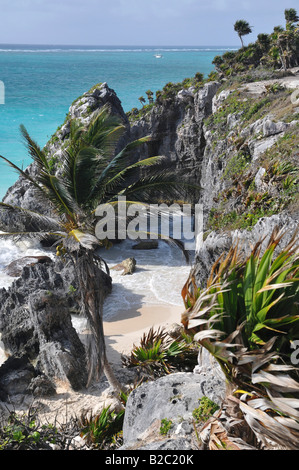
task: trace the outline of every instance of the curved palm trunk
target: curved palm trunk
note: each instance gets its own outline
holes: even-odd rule
[[[75,265],[76,273],[78,278],[81,295],[81,305],[83,313],[89,323],[90,331],[87,354],[88,366],[88,374],[87,387],[91,384],[92,380],[99,380],[103,372],[106,376],[110,385],[118,392],[123,390],[121,385],[115,376],[111,367],[107,360],[103,327],[103,319],[102,315],[103,307],[103,295],[101,287],[100,269],[99,262],[94,256],[93,251],[81,247],[80,250],[72,254],[72,258]]]

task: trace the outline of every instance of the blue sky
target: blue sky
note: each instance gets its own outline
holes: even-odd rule
[[[253,28],[253,33],[245,38],[245,43],[253,41],[260,32],[270,33],[275,25],[284,25],[284,8],[296,8],[297,0],[169,0],[0,0],[0,15],[1,21],[0,44],[45,44],[88,45],[239,45],[239,40],[233,29],[234,22],[238,19],[246,19]]]

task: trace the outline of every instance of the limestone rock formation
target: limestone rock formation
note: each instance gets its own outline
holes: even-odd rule
[[[14,277],[19,277],[21,274],[25,266],[32,266],[38,263],[52,263],[52,259],[48,256],[44,256],[42,255],[40,256],[27,256],[13,261],[8,265],[4,268],[4,272],[9,276]]]
[[[106,82],[95,86],[73,102],[69,109],[69,112],[64,123],[58,129],[46,145],[44,150],[47,154],[49,160],[55,165],[63,160],[63,150],[67,147],[69,138],[70,126],[70,120],[75,118],[88,125],[98,110],[105,106],[109,108],[112,114],[118,116],[125,127],[126,131],[123,137],[119,142],[117,150],[122,146],[128,142],[130,132],[128,119],[114,90],[110,89]],[[14,185],[9,188],[3,199],[5,203],[21,207],[48,215],[53,215],[49,206],[24,177],[20,176]],[[1,211],[0,218],[0,228],[2,231],[31,230],[33,231],[37,229],[30,216],[26,217],[24,213],[22,218],[15,216],[10,212]],[[25,171],[34,177],[37,170],[34,162]],[[60,169],[58,164],[57,172],[61,171]]]
[[[241,85],[239,79],[232,83],[226,78],[219,82],[209,81],[198,89],[182,87],[171,99],[159,100],[137,119],[128,120],[115,93],[105,84],[95,87],[71,105],[69,117],[76,117],[88,122],[93,112],[108,102],[116,114],[120,115],[127,128],[125,141],[131,141],[151,134],[149,146],[140,148],[141,155],[166,155],[169,164],[201,187],[200,198],[193,198],[204,206],[204,240],[197,248],[193,267],[198,285],[204,285],[215,260],[238,240],[244,252],[263,237],[267,240],[274,228],[278,226],[286,231],[284,243],[288,242],[298,225],[299,212],[298,207],[298,111],[293,107],[287,90],[281,90],[277,94],[270,94],[256,82]],[[70,310],[76,310],[76,299],[66,294],[66,286],[75,285],[70,271],[63,274],[50,263],[25,268],[10,290],[0,292],[0,329],[3,341],[9,351],[21,358],[27,357],[38,366],[33,370],[24,359],[23,383],[30,388],[40,373],[51,379],[55,374],[76,388],[82,385],[85,372],[82,347],[70,321]],[[174,374],[143,385],[131,393],[127,404],[124,429],[124,449],[138,448],[147,449],[193,449],[193,436],[190,427],[190,416],[200,397],[206,395],[219,403],[225,391],[225,384],[206,363],[201,362],[193,374]],[[6,194],[5,202],[48,212],[48,207],[43,206],[22,178]],[[47,145],[49,158],[60,160],[63,145],[67,145],[69,126],[68,119]],[[177,433],[156,442],[157,431],[163,418],[174,419]],[[32,228],[31,220],[18,220],[1,215],[1,230],[17,227]],[[103,275],[103,289],[109,292],[111,281]],[[2,395],[7,396],[10,390],[6,380]],[[179,416],[184,416],[184,426],[179,427]],[[35,168],[32,164],[27,170],[34,174]],[[145,445],[144,439],[153,440]],[[130,271],[136,266],[131,263]]]
[[[79,313],[79,300],[76,288],[77,284],[75,272],[72,265],[59,261],[48,265],[38,263],[30,267],[24,267],[21,276],[13,282],[11,288],[0,290],[0,323],[1,339],[6,351],[11,358],[27,357],[31,364],[35,364],[34,376],[44,375],[51,380],[57,379],[69,384],[75,391],[85,386],[87,374],[85,356],[85,349],[72,323],[71,313]],[[102,283],[101,288],[105,297],[111,290],[111,279],[102,271]],[[2,373],[0,367],[0,378]]]
[[[225,380],[212,374],[174,373],[151,382],[144,383],[130,394],[126,407],[123,430],[124,442],[124,449],[168,449],[194,449],[192,418],[192,413],[194,409],[198,408],[200,399],[205,395],[220,406],[225,394]],[[172,421],[171,440],[159,437],[159,429],[163,418]],[[185,442],[181,448],[183,438]],[[146,440],[147,446],[143,447]]]

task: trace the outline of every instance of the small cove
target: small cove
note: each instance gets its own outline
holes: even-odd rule
[[[109,267],[113,285],[112,292],[106,299],[104,303],[103,319],[107,322],[112,322],[120,315],[126,317],[126,312],[130,317],[130,312],[146,307],[148,311],[152,308],[154,312],[157,307],[161,307],[161,313],[164,308],[175,308],[184,310],[181,294],[181,290],[188,277],[190,269],[180,249],[160,240],[157,249],[145,250],[137,250],[132,247],[137,242],[126,240],[108,250],[100,250],[100,254],[107,263]],[[4,272],[4,268],[11,262],[24,256],[45,254],[49,256],[49,252],[42,249],[37,245],[23,242],[16,244],[9,240],[0,240],[0,288],[8,288],[15,279],[9,276]],[[136,261],[136,271],[131,275],[122,275],[122,271],[112,269],[115,265],[130,257],[134,257]],[[73,325],[80,334],[86,327],[86,321],[81,317],[73,316]],[[5,358],[0,341],[0,365],[4,362]],[[181,321],[178,316],[177,322]],[[163,316],[160,321],[163,322]]]

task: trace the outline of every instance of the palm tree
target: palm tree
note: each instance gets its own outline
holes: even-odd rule
[[[269,49],[271,42],[270,36],[267,34],[261,33],[257,35],[258,42],[259,44],[264,51],[270,50]]]
[[[31,184],[35,191],[36,197],[40,197],[53,208],[53,217],[0,202],[0,209],[25,217],[29,216],[38,226],[38,230],[33,232],[11,233],[0,234],[4,237],[33,237],[40,239],[55,237],[58,255],[70,257],[75,266],[81,295],[81,308],[89,324],[91,333],[88,348],[88,387],[93,379],[99,379],[103,370],[111,386],[120,391],[121,386],[116,379],[107,360],[103,330],[100,270],[105,263],[95,250],[104,244],[95,237],[95,209],[99,204],[116,202],[119,195],[135,197],[136,201],[142,201],[154,190],[156,194],[165,193],[182,196],[183,183],[179,185],[175,174],[163,169],[164,157],[150,157],[132,163],[132,153],[137,147],[149,141],[149,136],[127,144],[116,156],[115,148],[126,130],[118,119],[110,114],[107,108],[103,107],[87,127],[75,121],[72,122],[68,148],[63,153],[62,169],[58,172],[47,158],[46,154],[30,136],[22,124],[21,131],[27,147],[36,167],[36,174],[33,178],[28,172],[21,169],[4,157],[0,156]],[[146,173],[144,177],[140,174],[141,170]]]
[[[297,15],[297,11],[293,8],[289,8],[291,9],[285,9],[284,13],[286,22],[286,26],[287,30],[290,26],[294,25],[292,24],[299,21],[299,16]]]
[[[244,20],[237,20],[234,25],[234,29],[237,33],[241,41],[242,47],[243,49],[244,45],[242,37],[251,33],[252,31],[252,27],[250,27],[248,22]]]
[[[146,102],[143,96],[140,96],[138,99],[140,103],[144,106],[145,101]]]
[[[153,102],[153,92],[150,90],[148,90],[145,92],[148,98],[149,104],[152,104]]]

